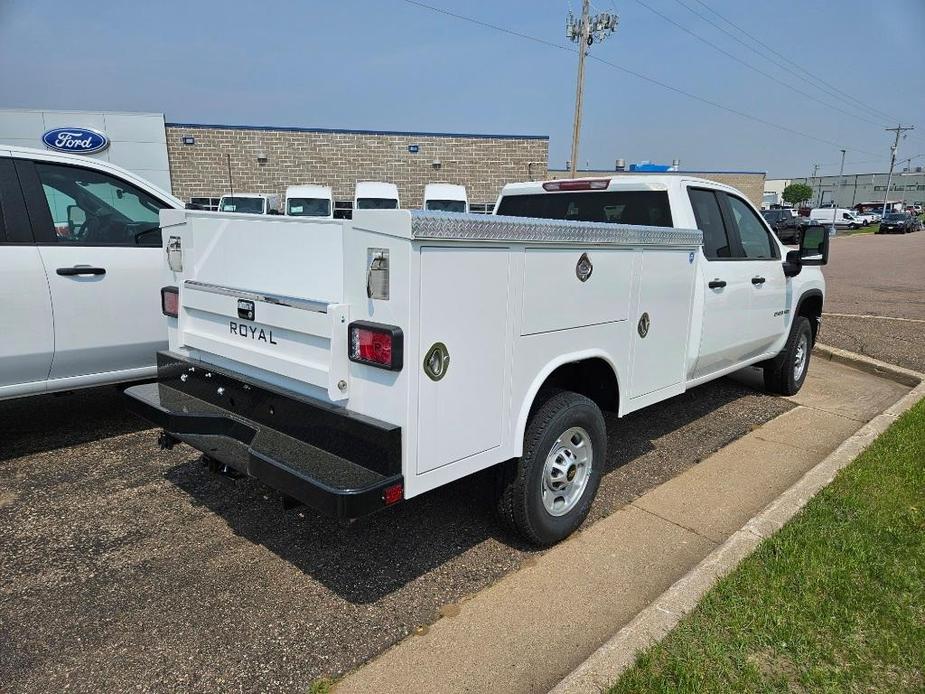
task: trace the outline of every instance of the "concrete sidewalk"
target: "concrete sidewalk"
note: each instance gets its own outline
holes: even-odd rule
[[[394,647],[337,683],[336,692],[546,692],[667,589],[861,427],[907,393],[911,387],[845,365],[816,358],[802,392],[792,400],[799,406],[761,427],[583,531],[461,604],[444,607],[440,620]],[[756,373],[744,372],[739,378],[756,379]]]

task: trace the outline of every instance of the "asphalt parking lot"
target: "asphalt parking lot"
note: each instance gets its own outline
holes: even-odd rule
[[[904,235],[862,235],[835,239],[831,245],[829,265],[824,269],[827,285],[826,314],[824,318],[821,339],[825,343],[909,368],[925,372],[925,231]]]
[[[477,475],[346,528],[304,510],[283,510],[278,496],[256,482],[209,474],[189,447],[158,451],[154,433],[123,410],[120,395],[112,388],[65,396],[0,403],[0,426],[4,439],[0,462],[0,635],[0,690],[22,692],[65,690],[305,691],[313,678],[345,672],[439,615],[440,608],[487,586],[529,559],[531,551],[497,525],[489,501],[489,479]],[[753,428],[790,408],[791,404],[724,379],[621,420],[609,418],[610,471],[603,481],[591,522],[611,512]]]

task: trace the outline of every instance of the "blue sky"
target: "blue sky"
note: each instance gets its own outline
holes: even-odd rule
[[[399,0],[350,0],[248,3],[211,0],[65,3],[46,0],[0,0],[0,106],[165,112],[168,121],[463,132],[549,134],[551,166],[563,167],[569,153],[577,55],[440,14]],[[683,168],[765,170],[772,176],[804,176],[819,162],[823,173],[838,173],[841,146],[848,149],[847,172],[886,170],[892,134],[882,130],[899,118],[918,127],[900,146],[900,157],[922,154],[912,164],[925,165],[925,2],[921,0],[747,0],[594,0],[597,11],[617,11],[621,23],[615,35],[592,48],[592,55],[753,117],[811,135],[815,140],[730,113],[592,60],[588,64],[580,165],[611,167],[616,158],[665,162],[680,157]],[[566,46],[564,22],[569,0],[426,0],[427,4]],[[696,16],[685,5],[729,30],[745,44],[762,48],[709,12],[710,8],[835,88],[858,97],[833,96],[778,56],[770,54],[787,72]],[[704,39],[700,41],[647,8],[646,4]],[[758,74],[715,48],[742,59],[770,76]],[[858,102],[890,114],[873,114]]]

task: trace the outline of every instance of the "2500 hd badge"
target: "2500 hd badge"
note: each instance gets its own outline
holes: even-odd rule
[[[274,340],[272,330],[268,330],[233,321],[229,321],[229,325],[231,334],[237,335],[246,339],[252,339],[256,341],[260,341],[267,342],[274,345],[279,344]]]

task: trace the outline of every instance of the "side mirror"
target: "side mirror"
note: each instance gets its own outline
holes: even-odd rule
[[[799,260],[800,264],[806,266],[815,265],[819,266],[827,264],[829,249],[829,236],[828,229],[820,225],[807,227],[802,235],[799,250]]]
[[[74,234],[75,230],[83,226],[86,222],[86,213],[83,209],[76,205],[69,205],[67,208],[67,221],[70,234]]]

